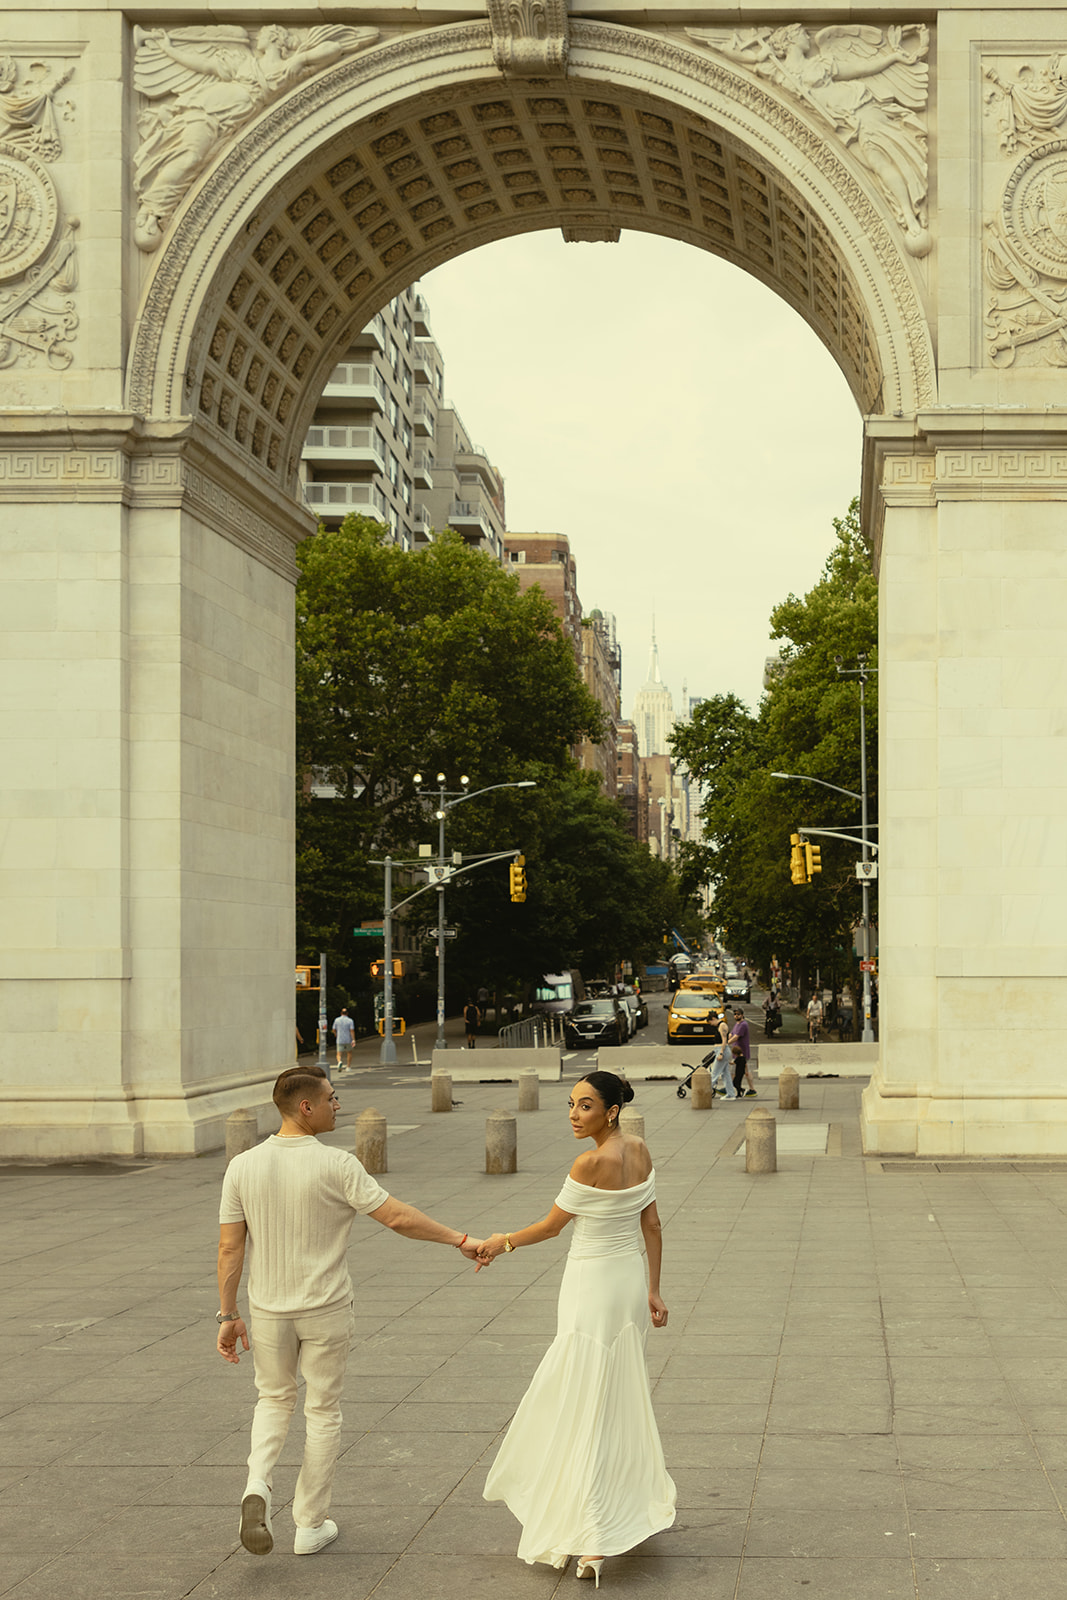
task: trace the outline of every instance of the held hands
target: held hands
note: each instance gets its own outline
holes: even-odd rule
[[[217,1339],[217,1351],[230,1364],[239,1364],[240,1357],[237,1352],[237,1343],[239,1337],[246,1352],[251,1348],[244,1319],[238,1319],[220,1324]]]
[[[481,1251],[483,1247],[483,1242],[468,1235],[463,1244],[459,1247],[464,1258],[473,1261],[478,1260]]]
[[[659,1295],[651,1292],[648,1297],[648,1302],[653,1326],[658,1328],[667,1326],[668,1316],[668,1309]]]
[[[484,1267],[490,1266],[497,1256],[505,1250],[506,1234],[496,1233],[483,1242],[478,1250],[476,1271],[480,1271]]]

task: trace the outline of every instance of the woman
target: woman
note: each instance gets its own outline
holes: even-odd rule
[[[674,1522],[676,1490],[665,1465],[652,1407],[644,1354],[648,1326],[665,1327],[669,1314],[659,1292],[662,1241],[651,1158],[643,1139],[621,1133],[618,1122],[621,1105],[633,1098],[633,1089],[612,1073],[597,1070],[575,1085],[567,1104],[575,1138],[594,1140],[594,1148],[578,1156],[552,1209],[543,1220],[511,1234],[495,1234],[482,1245],[479,1264],[558,1235],[573,1218],[575,1227],[558,1301],[557,1333],[518,1409],[486,1483],[484,1499],[503,1500],[524,1526],[517,1554],[530,1565],[538,1561],[563,1569],[572,1553],[579,1556],[576,1577],[594,1577],[598,1589],[604,1557],[624,1552]],[[647,1279],[641,1251],[642,1236],[647,1257]]]

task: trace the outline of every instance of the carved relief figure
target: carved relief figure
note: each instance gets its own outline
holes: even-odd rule
[[[906,248],[912,255],[923,256],[932,248],[927,223],[927,137],[923,114],[927,106],[929,33],[926,25],[914,24],[886,29],[856,24],[828,27],[812,32],[800,23],[774,29],[767,27],[733,30],[688,28],[689,37],[748,67],[805,103],[846,145],[850,145],[874,177],[904,231]]]
[[[24,73],[21,85],[18,65],[12,56],[1,56],[0,61],[0,143],[47,161],[55,161],[61,155],[61,144],[53,96],[73,75],[73,65],[57,77],[49,78],[47,66],[41,61],[32,61]]]
[[[1053,55],[1037,70],[1026,62],[1017,68],[1014,81],[1005,81],[996,66],[986,67],[985,77],[990,84],[985,103],[995,110],[998,122],[1000,148],[1006,154],[1014,154],[1018,147],[1028,149],[1047,142],[1067,121],[1067,56]]]
[[[244,27],[220,26],[159,29],[139,34],[134,63],[134,86],[152,104],[142,112],[138,125],[142,140],[134,158],[134,180],[139,202],[134,238],[142,250],[155,250],[169,219],[192,182],[227,139],[298,80],[375,41],[379,30],[333,25],[300,30],[267,25],[252,35]]]

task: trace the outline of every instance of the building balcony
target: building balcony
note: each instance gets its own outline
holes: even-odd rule
[[[433,533],[432,519],[426,507],[421,505],[414,508],[411,515],[414,536],[417,543],[427,543],[431,541]]]
[[[424,400],[420,399],[415,401],[413,409],[413,423],[416,436],[432,439],[435,435],[436,423],[436,408],[429,404]]]
[[[388,524],[392,519],[387,501],[379,489],[372,484],[357,482],[327,482],[309,482],[304,487],[304,498],[309,507],[329,516],[343,516],[353,511],[369,516]]]
[[[499,560],[502,554],[501,540],[486,507],[476,502],[468,501],[453,501],[449,509],[449,526],[461,534],[469,542],[479,543],[483,542],[491,548]]]
[[[414,299],[413,326],[413,331],[416,338],[427,338],[432,336],[429,318],[429,309],[426,300],[420,295],[416,295]]]
[[[383,378],[372,365],[365,364],[341,363],[333,369],[319,402],[320,407],[339,404],[368,406],[384,414],[386,403],[386,386]]]
[[[366,470],[385,474],[384,445],[379,434],[370,428],[314,426],[308,432],[302,454],[304,460],[311,462],[344,462]]]
[[[415,450],[412,455],[412,473],[414,484],[418,487],[430,490],[433,486],[433,461],[428,452],[421,450]]]
[[[455,454],[455,465],[461,482],[479,481],[491,494],[500,495],[503,491],[503,486],[500,478],[485,453],[480,447],[473,446],[466,450],[456,449]]]
[[[361,350],[373,349],[378,352],[383,352],[386,347],[386,331],[383,316],[379,313],[358,333],[352,341],[353,346]]]

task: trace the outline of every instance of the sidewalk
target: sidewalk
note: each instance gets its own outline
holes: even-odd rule
[[[809,1586],[812,1600],[1043,1600],[1062,1591],[1067,1553],[1067,1295],[1063,1276],[1067,1165],[906,1163],[863,1158],[856,1121],[862,1081],[807,1080],[799,1113],[778,1112],[779,1173],[750,1178],[735,1149],[745,1114],[771,1097],[698,1113],[667,1084],[639,1085],[637,1101],[657,1166],[670,1326],[648,1339],[653,1397],[680,1502],[676,1526],[604,1568],[608,1595],[699,1600],[784,1600]],[[275,1554],[249,1557],[235,1538],[253,1394],[251,1359],[232,1369],[214,1354],[216,1214],[224,1159],[2,1170],[0,1345],[7,1356],[0,1439],[0,1593],[22,1600],[282,1600],[507,1600],[571,1595],[574,1574],[516,1563],[517,1526],[480,1493],[502,1431],[554,1331],[555,1300],[567,1238],[516,1253],[476,1276],[454,1251],[400,1239],[357,1219],[351,1250],[358,1330],[346,1387],[345,1432],[333,1506],[341,1538],[314,1559],[293,1557],[289,1509],[302,1428],[296,1421],[275,1489]],[[495,1107],[517,1105],[516,1086],[459,1085],[454,1113],[430,1117],[428,1084],[405,1067],[340,1080],[344,1120],[330,1139],[348,1145],[356,1112],[374,1104],[391,1123],[387,1188],[445,1220],[476,1233],[516,1227],[545,1213],[576,1150],[564,1117],[567,1085],[541,1085],[541,1111],[518,1117],[520,1172],[508,1178],[484,1175],[484,1119]]]

